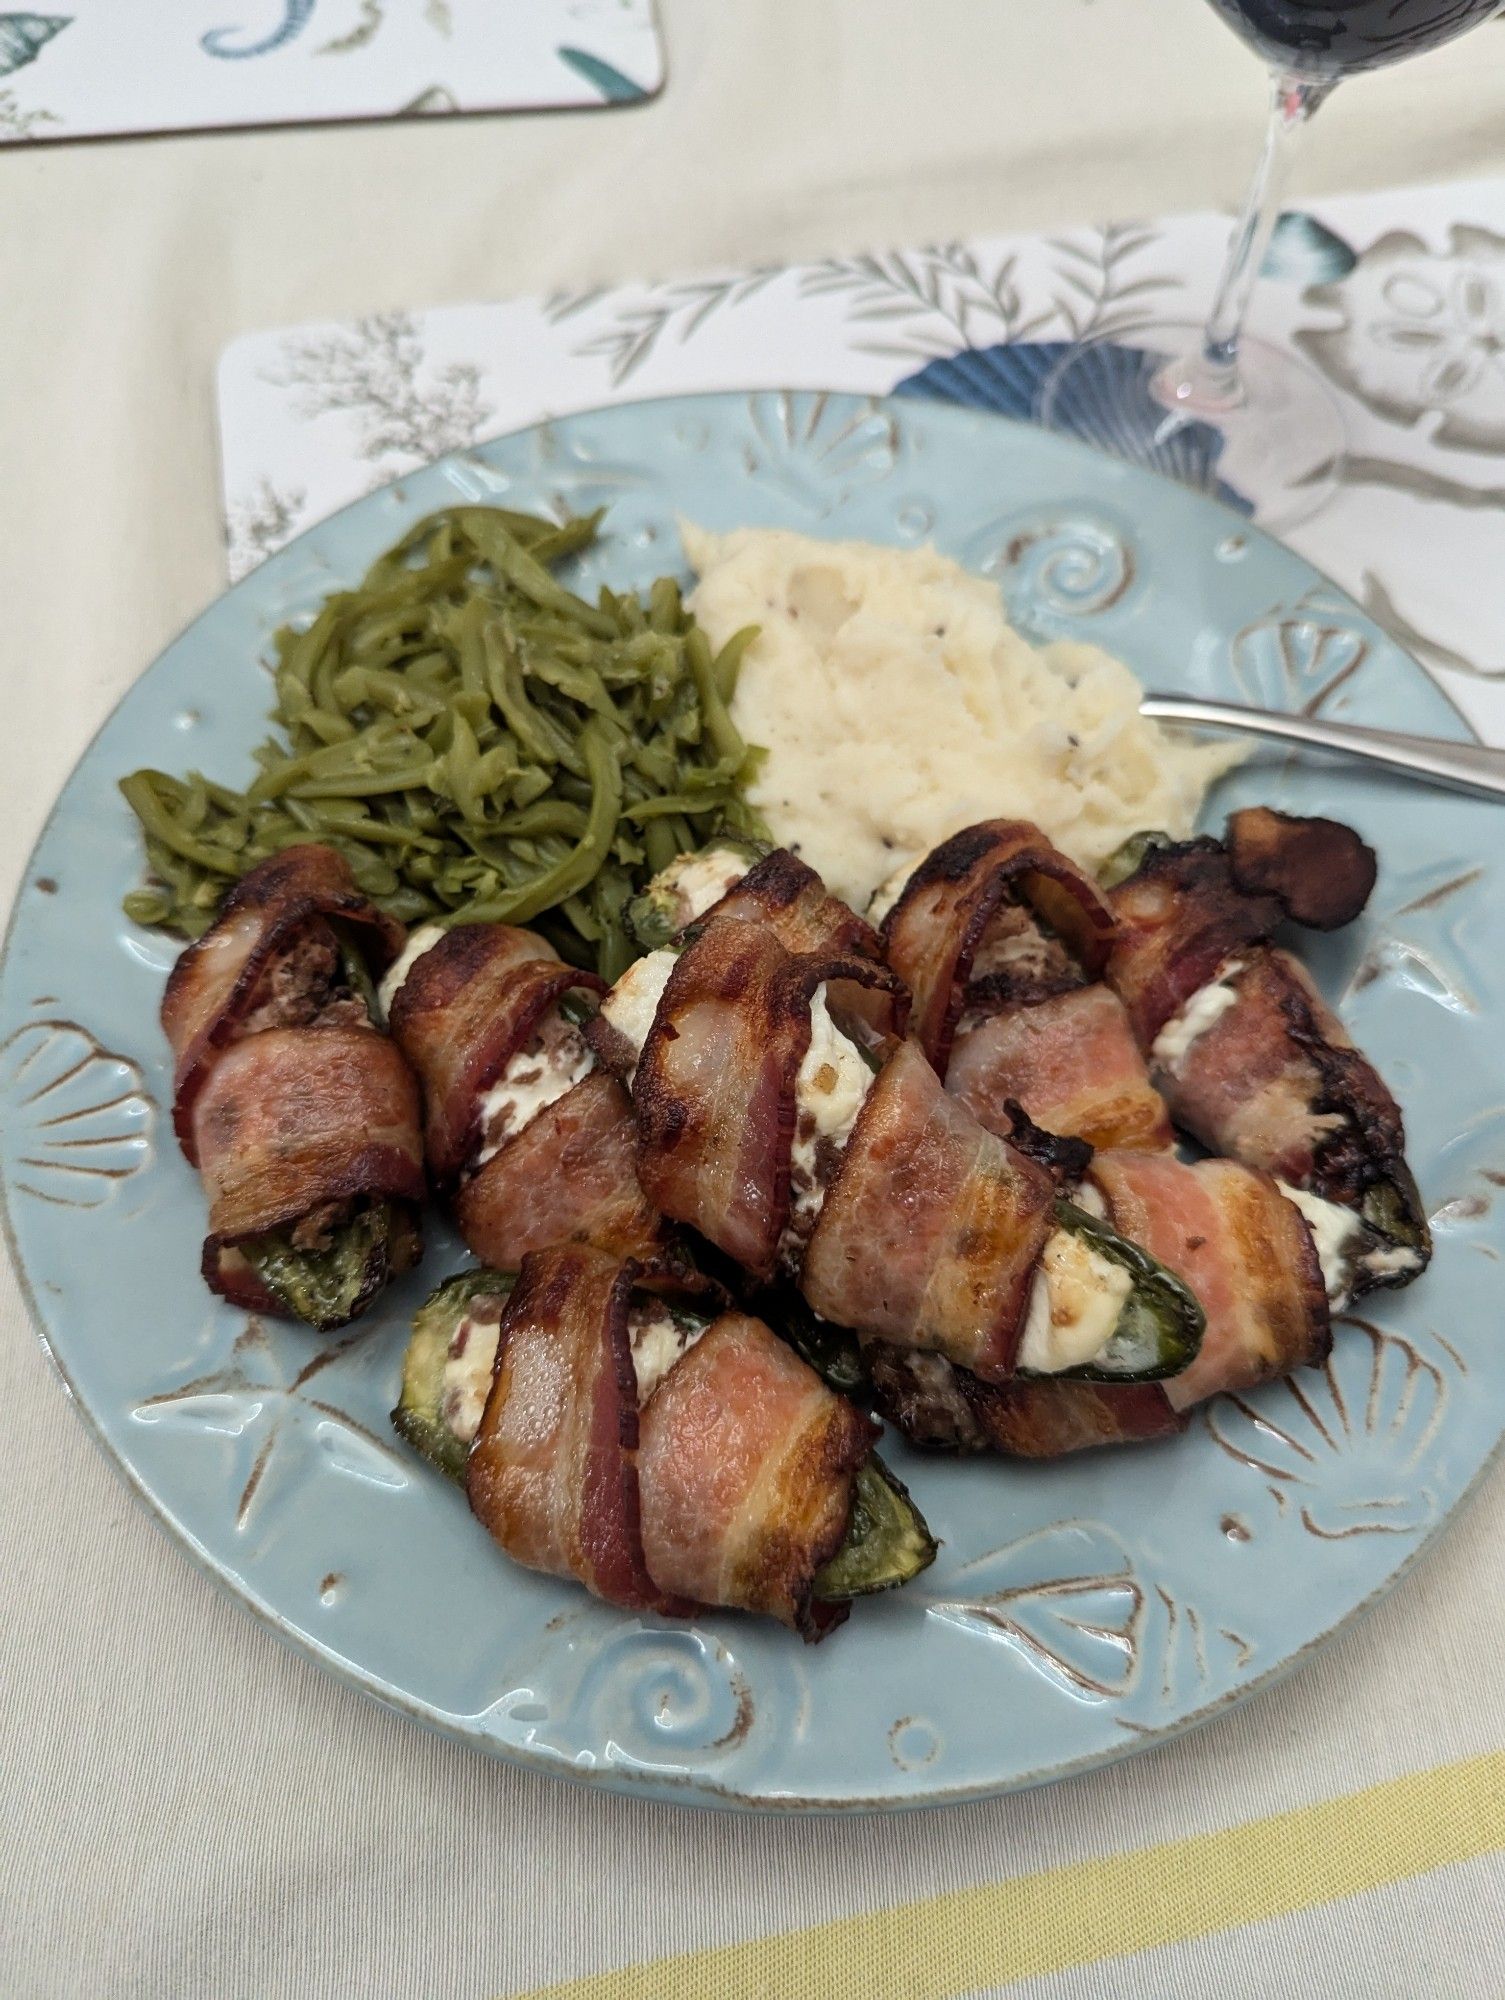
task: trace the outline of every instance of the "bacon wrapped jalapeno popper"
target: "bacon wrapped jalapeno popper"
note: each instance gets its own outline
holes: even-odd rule
[[[1212,1151],[1272,1174],[1306,1218],[1321,1251],[1329,1294],[1336,1303],[1376,1287],[1407,1284],[1424,1269],[1432,1251],[1424,1209],[1404,1155],[1404,1126],[1395,1100],[1293,955],[1270,942],[1286,918],[1323,930],[1351,921],[1364,905],[1374,880],[1374,855],[1351,830],[1328,821],[1297,820],[1260,808],[1232,815],[1224,842],[1206,838],[1175,844],[1144,836],[1127,850],[1110,897],[1117,932],[1107,971],[1175,1122]]]
[[[395,1421],[402,1434],[466,1488],[473,1511],[506,1552],[525,1566],[576,1579],[601,1598],[628,1608],[681,1616],[712,1605],[768,1613],[813,1641],[844,1620],[852,1598],[903,1584],[933,1559],[935,1544],[908,1495],[871,1451],[876,1429],[756,1318],[728,1308],[718,1287],[680,1268],[620,1259],[580,1244],[530,1255],[516,1281],[479,1270],[441,1285],[417,1317]]]
[[[771,926],[721,914],[718,905],[682,939],[629,967],[587,1032],[602,1058],[631,1088],[639,1128],[639,1176],[663,1212],[693,1226],[755,1276],[793,1275],[817,1314],[870,1336],[952,1357],[988,1380],[1008,1380],[1020,1368],[1093,1370],[1112,1379],[1152,1379],[1184,1366],[1195,1350],[1201,1314],[1182,1285],[1099,1223],[1062,1204],[1053,1174],[1007,1139],[985,1130],[943,1087],[917,1046],[878,1033],[903,1026],[905,994],[894,976],[866,957],[786,949]]]
[[[895,888],[881,928],[887,961],[912,990],[920,1044],[948,1088],[990,1130],[1008,1136],[1016,1102],[1034,1123],[1055,1134],[1081,1138],[1091,1145],[1165,1147],[1173,1138],[1164,1102],[1153,1088],[1122,1003],[1101,981],[1114,929],[1111,914],[1091,880],[1026,821],[992,821],[965,829],[925,857]]]
[[[427,1158],[436,1187],[451,1198],[462,1235],[475,1254],[495,1269],[516,1270],[527,1253],[559,1242],[588,1241],[622,1254],[652,1246],[663,1228],[637,1182],[632,1114],[626,1094],[611,1076],[598,1068],[581,1031],[605,986],[599,977],[564,964],[544,939],[529,931],[497,924],[418,932],[383,984],[393,1036],[423,1082]]]
[[[1024,1366],[1013,1382],[993,1383],[941,1356],[873,1343],[864,1349],[878,1408],[918,1447],[963,1452],[993,1450],[1016,1456],[1047,1457],[1090,1446],[1160,1438],[1184,1428],[1188,1410],[1215,1393],[1245,1389],[1324,1359],[1332,1341],[1329,1302],[1312,1231],[1270,1176],[1226,1160],[1183,1163],[1173,1153],[1124,1149],[1096,1154],[1072,1204],[1110,1230],[1109,1243],[1126,1238],[1150,1254],[1154,1267],[1176,1274],[1206,1315],[1200,1346],[1184,1367],[1156,1381],[1116,1381],[1093,1365],[1032,1380]]]
[[[418,1089],[404,1059],[380,1028],[373,981],[401,948],[403,930],[359,893],[346,862],[328,846],[296,845],[257,866],[230,891],[213,926],[183,952],[169,976],[160,1014],[174,1057],[174,1126],[185,1156],[201,1172],[211,1208],[202,1269],[210,1287],[247,1310],[302,1319],[322,1330],[341,1326],[362,1312],[390,1279],[415,1263],[420,1247],[417,1213],[425,1189]]]

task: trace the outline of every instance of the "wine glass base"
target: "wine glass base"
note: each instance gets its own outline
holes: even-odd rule
[[[1319,376],[1290,352],[1253,338],[1240,343],[1237,378],[1208,366],[1202,355],[1200,329],[1189,324],[1149,326],[1117,338],[1072,346],[1047,374],[1036,401],[1036,421],[1239,506],[1269,530],[1283,531],[1315,514],[1334,491],[1347,439],[1341,408]]]

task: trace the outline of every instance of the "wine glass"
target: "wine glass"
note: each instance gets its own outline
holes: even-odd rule
[[[1271,112],[1263,151],[1230,245],[1205,326],[1151,326],[1135,331],[1133,349],[1101,339],[1072,347],[1045,377],[1037,406],[1037,419],[1049,428],[1091,437],[1119,454],[1213,487],[1226,481],[1265,525],[1287,527],[1319,508],[1334,485],[1346,441],[1342,411],[1322,380],[1291,352],[1243,335],[1246,312],[1272,232],[1299,133],[1341,79],[1437,46],[1496,14],[1502,0],[1211,0],[1216,12],[1267,61],[1271,74]]]

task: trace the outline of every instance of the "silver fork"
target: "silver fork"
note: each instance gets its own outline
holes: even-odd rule
[[[1505,799],[1505,750],[1483,745],[1348,724],[1331,723],[1279,712],[1217,701],[1148,694],[1141,699],[1140,712],[1158,721],[1255,735],[1298,744],[1374,763],[1424,782],[1469,793]]]

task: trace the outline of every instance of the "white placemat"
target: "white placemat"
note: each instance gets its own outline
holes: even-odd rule
[[[240,575],[307,525],[372,487],[440,454],[542,418],[619,400],[734,387],[889,391],[921,374],[955,391],[944,363],[962,353],[1007,403],[1010,373],[997,348],[1098,334],[1130,334],[1149,318],[1194,318],[1208,299],[1227,235],[1227,219],[1203,214],[1058,234],[998,237],[779,267],[725,271],[579,294],[394,313],[347,324],[319,324],[241,337],[224,354],[218,381],[230,573]],[[1422,660],[1477,729],[1505,738],[1505,605],[1499,593],[1500,506],[1505,497],[1505,179],[1325,200],[1284,218],[1254,310],[1258,331],[1299,347],[1345,401],[1352,444],[1332,499],[1289,537]]]
[[[0,12],[0,144],[103,136],[452,113],[629,103],[654,95],[664,82],[664,61],[651,0],[333,0],[43,0],[49,11]]]

